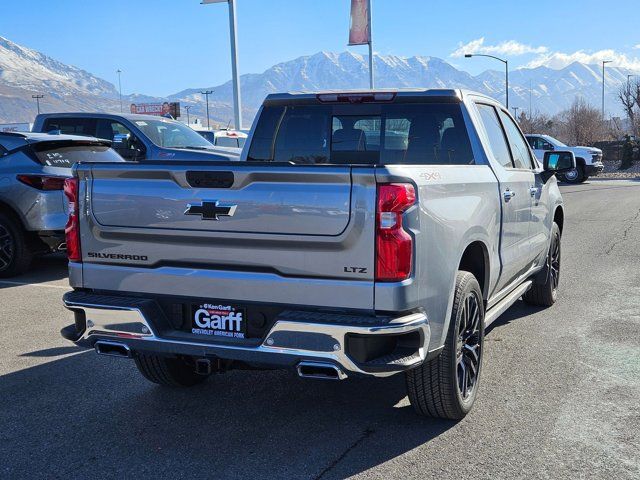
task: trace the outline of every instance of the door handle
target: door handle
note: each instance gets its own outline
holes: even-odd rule
[[[509,202],[516,194],[516,192],[512,191],[509,189],[507,189],[503,194],[505,203],[506,202]]]
[[[537,194],[539,190],[538,187],[532,187],[529,189],[531,197],[535,197]]]

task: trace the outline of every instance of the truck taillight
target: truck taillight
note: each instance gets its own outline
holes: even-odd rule
[[[66,177],[39,175],[18,175],[17,179],[21,182],[38,190],[46,191],[57,190],[63,190],[64,181],[66,180]]]
[[[393,184],[379,184],[377,189],[376,234],[376,281],[400,281],[408,278],[411,273],[413,252],[413,241],[408,232],[403,229],[402,222],[403,213],[415,203],[415,191],[413,185],[407,184],[391,183]]]
[[[67,254],[69,261],[77,262],[81,262],[80,235],[78,217],[78,195],[79,183],[77,178],[67,178],[64,183],[64,193],[68,200],[69,208],[68,220],[65,227],[66,247]]]

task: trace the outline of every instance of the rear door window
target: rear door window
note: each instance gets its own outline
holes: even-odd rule
[[[274,161],[313,164],[474,164],[474,159],[460,104],[454,103],[393,103],[395,104],[337,105],[313,105],[278,107],[265,107],[256,127],[248,157],[249,160]]]
[[[499,114],[505,129],[511,150],[513,160],[516,168],[525,169],[532,169],[533,163],[529,147],[518,127],[509,115],[500,109]]]
[[[476,104],[480,114],[481,120],[488,137],[492,153],[495,159],[505,168],[514,168],[505,134],[494,107],[486,104]]]
[[[96,136],[96,127],[97,123],[96,119],[88,118],[81,118],[66,117],[62,118],[47,118],[42,126],[45,133],[52,132],[58,132],[65,134],[84,136]]]

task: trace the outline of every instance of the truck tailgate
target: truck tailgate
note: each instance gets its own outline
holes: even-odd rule
[[[376,187],[373,169],[344,166],[314,166],[234,164],[172,164],[150,163],[134,164],[81,164],[76,171],[81,181],[81,236],[83,263],[82,287],[88,288],[217,298],[233,300],[373,309],[375,203]]]

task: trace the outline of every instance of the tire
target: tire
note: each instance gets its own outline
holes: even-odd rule
[[[532,286],[523,296],[524,301],[532,305],[547,307],[553,306],[557,299],[557,291],[559,283],[561,258],[561,236],[559,226],[554,221],[551,231],[551,241],[546,262],[545,267],[539,274],[534,277],[534,282]]]
[[[470,272],[458,271],[456,278],[454,301],[448,332],[442,352],[436,357],[416,368],[406,372],[406,382],[409,399],[416,412],[422,416],[450,419],[461,419],[471,410],[477,394],[481,370],[484,336],[484,305],[480,287],[475,277]]]
[[[33,258],[33,254],[28,244],[25,233],[20,223],[15,220],[10,216],[0,212],[0,278],[6,278],[16,276],[21,274],[28,270]]]
[[[567,183],[574,184],[578,184],[583,182],[586,180],[585,175],[584,169],[581,165],[577,165],[576,168],[564,174],[563,175],[563,180]]]
[[[209,375],[203,375],[196,373],[194,365],[190,365],[185,359],[164,357],[151,354],[136,354],[135,359],[136,365],[141,374],[148,380],[161,385],[173,387],[190,387],[202,383],[207,379]]]

